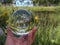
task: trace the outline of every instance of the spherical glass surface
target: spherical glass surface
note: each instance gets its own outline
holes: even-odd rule
[[[8,24],[13,31],[22,32],[29,31],[33,26],[34,25],[33,21],[34,22],[32,13],[29,11],[24,9],[20,9],[18,10],[12,13],[14,14],[10,15],[9,19],[9,23]],[[21,30],[23,31],[20,31]],[[25,30],[26,31],[24,31],[24,30]]]

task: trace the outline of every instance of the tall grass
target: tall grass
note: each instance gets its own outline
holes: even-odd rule
[[[60,37],[59,33],[60,33],[59,29],[60,30],[59,28],[60,24],[60,13],[54,12],[53,13],[49,11],[50,12],[46,11],[48,12],[45,11],[43,12],[40,13],[40,12],[34,15],[38,15],[39,16],[39,20],[38,24],[39,26],[36,36],[35,43],[34,41],[33,45],[37,45],[38,42],[38,45],[60,45],[59,41],[60,43],[59,39],[60,40],[58,37]]]
[[[38,28],[36,34],[35,34],[35,39],[32,45],[60,45],[60,35],[59,34],[60,34],[60,7],[58,6],[56,7],[51,6],[51,7],[39,7],[38,5],[37,7],[12,7],[12,6],[9,7],[9,6],[3,7],[4,8],[0,7],[0,16],[2,16],[3,15],[4,16],[6,13],[5,12],[8,11],[8,13],[6,14],[11,15],[13,11],[17,10],[17,9],[20,9],[23,8],[23,9],[28,9],[28,10],[31,10],[33,13],[34,16],[38,16],[38,20],[36,20],[37,22],[34,23],[38,26]],[[4,14],[2,13],[4,11]],[[2,21],[3,22],[3,20]],[[5,22],[5,23],[7,23]],[[2,8],[2,9],[1,8]],[[5,10],[5,11],[4,10]],[[3,17],[2,17],[3,18]],[[5,19],[5,18],[4,19]],[[7,20],[6,20],[7,21]]]

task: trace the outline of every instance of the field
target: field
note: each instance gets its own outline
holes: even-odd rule
[[[34,24],[38,26],[38,27],[37,31],[35,35],[35,39],[32,45],[60,45],[60,34],[59,36],[60,32],[60,6],[55,6],[57,7],[52,6],[48,7],[50,6],[47,7],[41,6],[27,7],[20,7],[6,6],[1,6],[0,9],[0,27],[3,28],[4,33],[6,33],[5,30],[6,30],[6,26],[8,21],[9,16],[12,15],[13,12],[18,9],[27,9],[32,11],[34,17],[38,17],[38,19],[36,19],[34,23],[36,23]],[[1,44],[3,43],[4,45],[4,43],[5,39],[4,41],[5,37],[3,36],[0,36],[0,40]],[[1,38],[3,37],[3,39]]]

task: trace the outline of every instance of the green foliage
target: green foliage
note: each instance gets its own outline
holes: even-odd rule
[[[0,1],[0,7],[2,5]]]
[[[60,45],[60,34],[59,36],[60,32],[60,6],[52,7],[54,6],[48,7],[50,6],[46,7],[40,6],[41,7],[38,6],[34,7],[36,6],[32,7],[15,7],[9,6],[11,7],[7,6],[9,7],[0,7],[0,16],[1,18],[0,18],[1,22],[0,20],[0,25],[1,23],[2,22],[4,25],[6,22],[8,20],[6,18],[6,20],[5,19],[6,17],[4,16],[11,15],[12,13],[12,12],[18,9],[22,9],[20,8],[25,9],[27,9],[32,11],[34,16],[38,16],[38,20],[37,21],[36,19],[37,23],[35,21],[35,23],[38,27],[38,29],[36,33],[34,43],[31,45],[58,45],[59,44]],[[4,21],[2,21],[4,20],[6,21],[5,22],[5,23],[3,23]],[[6,12],[8,12],[7,15],[6,14]],[[10,12],[7,11],[8,9],[9,11]],[[3,19],[3,20],[2,19],[1,21],[2,18]],[[5,25],[5,26],[6,26],[7,25]]]
[[[57,5],[60,3],[60,0],[33,0],[33,4],[36,5],[36,4],[41,5],[49,6],[50,5],[54,5],[52,4]]]
[[[10,10],[6,7],[4,8],[0,7],[0,27],[4,28],[2,29],[6,28],[7,23],[6,22],[10,13],[8,10]],[[7,8],[7,9],[6,10],[6,8]]]
[[[8,3],[12,3],[13,0],[3,0],[2,4],[3,3],[6,4],[6,3],[10,4]]]
[[[6,38],[5,35],[0,35],[0,45],[4,45],[5,43]]]

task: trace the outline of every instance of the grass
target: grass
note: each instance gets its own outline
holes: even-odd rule
[[[50,7],[48,6],[48,7],[44,7],[44,6],[34,6],[34,7],[12,7],[12,6],[2,6],[0,7],[0,17],[3,16],[2,18],[5,17],[4,20],[6,17],[9,17],[9,15],[11,15],[13,11],[17,10],[17,9],[20,9],[23,8],[23,9],[27,9],[32,11],[34,16],[38,16],[38,20],[35,21],[35,25],[37,25],[38,26],[38,29],[35,35],[35,40],[34,40],[34,43],[32,45],[60,45],[60,35],[59,34],[60,34],[60,6],[56,6],[55,8],[54,6],[51,6]],[[2,20],[2,22],[4,21]],[[7,19],[6,20],[7,21]],[[36,22],[36,21],[38,21]],[[7,14],[7,15],[6,15]],[[7,15],[8,15],[8,16]],[[6,16],[6,17],[5,16]],[[6,22],[5,22],[6,23]],[[1,23],[0,24],[1,24]]]

